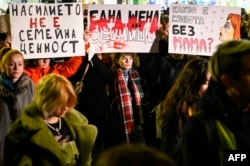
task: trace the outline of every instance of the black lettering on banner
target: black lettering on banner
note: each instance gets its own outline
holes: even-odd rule
[[[59,43],[56,41],[45,43],[38,43],[36,44],[32,42],[26,42],[20,43],[20,51],[21,51],[25,54],[29,54],[40,53],[44,52],[45,53],[50,53],[52,51],[54,53],[58,53],[59,51],[67,53],[71,49],[74,54],[76,51],[76,45],[80,42],[77,40],[67,40],[60,43]]]
[[[176,34],[184,35],[193,36],[195,35],[194,26],[190,26],[189,24],[189,26],[183,25],[174,25],[173,24],[172,29],[173,34],[178,35]]]
[[[10,13],[12,16],[34,16],[32,15],[41,16],[57,16],[70,15],[74,15],[72,14],[78,15],[82,14],[81,6],[80,5],[82,4],[64,3],[66,4],[50,5],[37,5],[39,4],[33,5],[32,4],[30,5],[24,4],[19,7],[21,8],[18,8],[18,4],[11,4],[11,7],[12,9]]]

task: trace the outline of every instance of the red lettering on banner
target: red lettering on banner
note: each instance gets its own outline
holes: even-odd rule
[[[201,52],[210,53],[211,51],[211,46],[214,40],[213,38],[202,39],[194,38],[182,37],[178,37],[174,36],[173,38],[174,50],[176,51],[179,46],[179,48],[180,51],[191,51],[191,52],[195,50],[197,52]]]

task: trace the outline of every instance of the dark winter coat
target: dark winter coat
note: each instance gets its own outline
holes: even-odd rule
[[[14,123],[9,132],[6,139],[4,150],[4,157],[6,165],[21,165],[52,166],[63,166],[65,162],[63,157],[59,143],[55,139],[45,122],[41,114],[36,106],[32,103],[24,109],[21,118]],[[80,113],[78,111],[71,109],[73,110],[69,110],[63,119],[66,123],[72,135],[73,139],[76,143],[79,153],[79,165],[84,166],[91,166],[91,153],[94,142],[97,134],[97,130],[95,126],[88,124],[88,120]]]
[[[145,98],[146,96],[148,103],[149,101],[149,109],[151,110],[157,105],[158,105],[162,98],[161,94],[162,89],[160,87],[162,86],[160,80],[161,82],[160,75],[162,70],[159,62],[164,60],[165,58],[166,57],[162,57],[157,53],[141,53],[139,54],[138,54],[140,62],[140,67],[139,65],[138,70],[140,74],[142,82],[142,84],[145,94]]]
[[[14,121],[21,116],[21,112],[23,108],[29,104],[32,100],[34,92],[34,86],[32,81],[27,75],[23,74],[18,81],[14,84],[10,83],[5,77],[5,75],[3,72],[0,76],[0,165],[1,165],[3,158],[3,150],[4,138],[13,122]]]
[[[97,57],[96,53],[89,62],[88,58],[88,54],[84,60],[77,72],[72,79],[72,83],[80,80],[85,69],[87,64],[90,64],[83,82],[84,83],[84,87],[82,91],[78,96],[78,104],[76,108],[79,111],[88,118],[90,124],[94,124],[98,129],[98,133],[96,143],[100,147],[103,142],[104,138],[104,126],[106,114],[109,108],[109,98],[108,94],[107,87],[112,78],[112,73],[110,68],[101,60]]]
[[[190,120],[187,124],[187,127],[184,134],[184,142],[182,150],[183,159],[182,157],[183,165],[188,166],[200,165],[205,166],[216,166],[230,164],[223,161],[228,159],[228,150],[238,150],[242,152],[250,151],[250,112],[245,112],[237,110],[228,96],[224,91],[223,87],[211,81],[211,82],[205,94],[201,100],[197,104],[198,114],[192,118]],[[223,160],[223,156],[225,157]]]
[[[79,95],[79,102],[77,106],[77,110],[78,110],[85,115],[89,120],[91,124],[93,122],[91,121],[98,122],[99,118],[104,118],[106,112],[109,107],[109,99],[107,90],[107,86],[111,80],[112,78],[112,73],[111,69],[104,64],[97,56],[96,53],[91,60],[92,61],[88,61],[88,57],[86,57],[79,69],[74,77],[75,81],[81,80],[80,79],[84,71],[87,64],[89,63],[89,68],[84,79],[84,87],[82,91]]]
[[[180,141],[181,141],[181,137],[182,133],[179,127],[179,117],[178,112],[175,107],[172,106],[171,108],[168,108],[167,112],[163,115],[162,126],[162,133],[161,146],[161,150],[165,151],[168,155],[173,156],[176,148]]]
[[[160,65],[165,59],[165,56],[163,56],[157,53],[141,53],[139,54],[138,54],[140,62],[140,66],[139,66],[138,70],[140,74],[143,88],[146,100],[147,101],[145,105],[143,105],[143,109],[149,114],[144,114],[144,129],[145,143],[148,145],[153,146],[157,146],[156,129],[156,111],[152,111],[161,101],[163,97],[162,94],[162,84],[161,77],[160,79],[162,68],[160,67],[165,67]]]

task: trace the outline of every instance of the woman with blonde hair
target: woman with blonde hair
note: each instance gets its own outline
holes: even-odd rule
[[[20,51],[12,49],[8,47],[3,47],[0,51],[0,60],[1,58],[0,64],[1,68],[0,83],[0,165],[4,164],[3,163],[3,155],[4,139],[9,129],[13,122],[21,116],[22,109],[31,102],[33,97],[34,91],[34,86],[32,80],[28,76],[23,73],[24,65],[24,59],[22,54]]]
[[[15,165],[19,164],[24,165],[74,165],[91,166],[91,152],[97,133],[96,127],[88,124],[88,120],[80,113],[73,109],[77,102],[77,98],[71,83],[63,76],[56,74],[46,74],[39,82],[36,87],[35,95],[33,100],[23,111],[21,118],[14,123],[9,132],[6,138],[4,152],[4,157],[6,165]]]

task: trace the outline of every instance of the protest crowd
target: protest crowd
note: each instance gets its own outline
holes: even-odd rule
[[[26,59],[20,50],[12,48],[12,36],[6,32],[0,32],[0,166],[19,165],[35,165],[48,166],[52,165],[109,166],[227,166],[231,156],[232,161],[237,161],[233,154],[241,154],[242,164],[249,165],[250,161],[250,42],[250,16],[243,7],[241,13],[240,35],[238,39],[234,38],[222,42],[211,56],[201,55],[169,53],[169,9],[162,11],[160,18],[160,25],[155,34],[159,42],[159,53],[126,52],[92,53],[89,40],[92,36],[91,32],[85,27],[83,36],[84,40],[85,55],[65,57]],[[225,35],[229,30],[225,26]],[[232,22],[233,17],[229,16]]]

